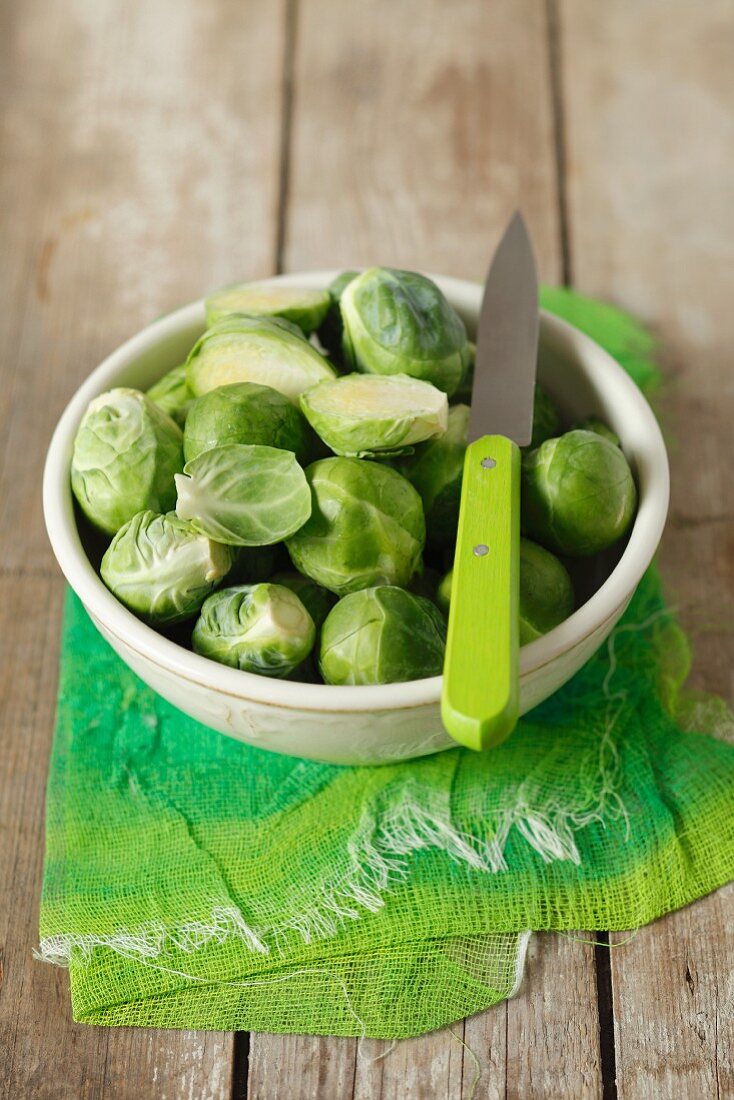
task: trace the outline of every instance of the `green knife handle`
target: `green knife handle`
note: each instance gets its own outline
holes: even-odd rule
[[[442,701],[442,719],[448,733],[460,744],[479,751],[494,746],[507,737],[516,724],[518,713],[518,630],[520,506],[520,451],[513,441],[502,436],[486,436],[472,443],[466,451],[451,595]]]

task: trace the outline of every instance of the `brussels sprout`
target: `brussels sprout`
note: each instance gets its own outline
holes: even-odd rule
[[[564,565],[549,551],[525,538],[520,538],[519,634],[519,644],[524,645],[552,629],[566,619],[572,613],[574,605],[574,594],[570,577]],[[443,613],[448,616],[452,591],[453,573],[452,568],[441,580],[437,588],[436,601]]]
[[[358,271],[345,271],[336,277],[329,286],[330,304],[326,317],[318,329],[317,334],[320,343],[332,356],[341,354],[341,345],[343,329],[340,308],[340,300],[346,286],[358,275]]]
[[[436,604],[447,617],[449,612],[452,589],[453,577],[453,567],[443,576],[438,585],[436,592]]]
[[[599,418],[591,417],[576,426],[579,429],[593,432],[602,436],[617,446],[621,446],[619,436],[601,420]]]
[[[188,463],[204,451],[227,444],[257,444],[294,452],[300,461],[308,461],[311,456],[310,430],[300,412],[286,396],[271,387],[248,382],[222,386],[194,400],[190,410],[184,433],[184,456]]]
[[[337,601],[334,595],[308,578],[296,572],[280,572],[271,577],[272,583],[284,586],[297,595],[311,616],[318,632],[329,612]]]
[[[324,442],[338,455],[362,457],[400,452],[415,443],[443,433],[447,428],[448,408],[446,395],[431,384],[400,374],[389,376],[350,374],[332,381],[322,383],[301,395],[300,404],[307,419]]]
[[[253,382],[270,386],[295,402],[304,390],[322,381],[336,377],[336,373],[319,352],[303,336],[295,326],[276,318],[232,315],[206,331],[194,346],[187,361],[186,375],[189,388],[196,397],[227,384],[238,382]]]
[[[329,612],[337,601],[337,597],[298,572],[286,572],[276,573],[272,578],[272,583],[282,585],[290,590],[299,598],[314,621],[317,643],[321,628]],[[309,683],[323,682],[317,666],[317,644],[308,657],[289,674],[288,679]]]
[[[525,645],[549,631],[568,618],[574,608],[574,594],[571,579],[564,565],[551,553],[532,541],[522,538],[520,544],[519,645]]]
[[[325,318],[331,304],[331,297],[328,290],[295,287],[278,284],[267,285],[250,283],[230,286],[222,289],[207,298],[205,303],[207,325],[211,326],[223,319],[234,314],[277,317],[290,321],[306,334],[315,331]]]
[[[183,474],[177,474],[175,480],[178,493],[176,511],[179,518],[189,520],[197,530],[222,543],[239,546],[257,546],[273,544],[296,532],[311,515],[311,496],[304,472],[292,452],[259,445],[228,444],[204,452],[185,466]]]
[[[585,556],[609,547],[624,535],[630,527],[636,508],[637,494],[632,474],[622,451],[603,436],[588,431],[573,430],[557,438],[547,440],[537,449],[523,456],[521,498],[523,531],[549,549],[571,556]]]
[[[534,449],[546,440],[557,435],[561,425],[561,419],[559,411],[549,395],[536,384],[534,392],[532,434],[529,449]]]
[[[377,586],[344,596],[329,614],[322,628],[319,664],[325,683],[339,685],[363,685],[399,682],[438,675],[442,671],[446,637],[446,623],[440,612],[429,600],[393,586]]]
[[[312,618],[298,597],[286,587],[270,583],[223,588],[205,601],[193,632],[192,641],[195,652],[218,662],[246,671],[276,678],[284,678],[307,658],[315,642],[315,628]]]
[[[230,548],[211,541],[173,513],[161,515],[147,509],[137,514],[118,531],[103,557],[100,572],[105,584],[124,605],[151,623],[173,623],[182,621],[196,614],[207,596],[231,568],[233,554]]]
[[[378,584],[407,584],[419,565],[425,538],[425,524],[420,497],[406,479],[389,467],[352,458],[329,458],[314,463],[305,470],[312,491],[313,507],[311,519],[286,542],[291,559],[298,570],[332,592],[342,595]]]
[[[147,391],[147,396],[161,409],[174,419],[179,426],[183,429],[189,409],[194,398],[186,382],[186,364],[184,363],[169,371]]]
[[[468,345],[469,352],[467,364],[459,386],[452,396],[451,403],[456,404],[460,403],[471,405],[474,374],[476,351],[476,344],[469,340]]]
[[[111,535],[138,512],[147,509],[162,513],[173,508],[176,496],[173,476],[183,468],[182,434],[177,424],[143,393],[133,389],[117,388],[92,399],[83,417],[74,442],[71,470],[72,490],[83,512],[96,527]]]
[[[470,409],[465,405],[455,405],[449,409],[447,431],[441,436],[415,448],[415,454],[400,461],[398,468],[417,490],[423,502],[427,529],[427,539],[430,546],[444,548],[451,546],[455,540],[457,530],[464,460],[466,450]]]
[[[385,268],[371,268],[348,284],[342,294],[340,306],[343,325],[343,348],[345,359],[355,369],[365,373],[388,374],[401,373],[424,379],[450,395],[457,389],[468,364],[470,352],[464,323],[439,289],[430,279],[416,273]]]

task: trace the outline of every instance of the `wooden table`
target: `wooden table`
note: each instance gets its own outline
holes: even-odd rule
[[[42,529],[39,483],[44,451],[55,420],[76,386],[105,354],[155,316],[228,281],[286,270],[384,263],[480,278],[502,225],[518,204],[529,220],[546,282],[565,282],[628,307],[649,322],[660,339],[666,382],[659,403],[668,434],[673,472],[672,510],[661,557],[670,599],[696,643],[694,684],[731,697],[734,659],[734,522],[732,492],[734,413],[734,130],[734,6],[730,0],[450,0],[149,0],[145,4],[118,0],[4,0],[0,47],[4,129],[0,181],[2,208],[0,447],[0,694],[3,749],[0,800],[0,1090],[5,1097],[223,1098],[560,1097],[734,1097],[734,935],[731,888],[661,921],[615,949],[549,934],[533,939],[523,990],[516,999],[447,1030],[400,1044],[378,1061],[388,1043],[287,1036],[94,1029],[71,1023],[66,972],[33,961],[41,873],[43,792],[53,723],[63,585]],[[480,1060],[481,1076],[473,1094],[474,1065],[459,1036]]]

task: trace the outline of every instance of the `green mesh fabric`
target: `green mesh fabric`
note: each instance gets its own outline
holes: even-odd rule
[[[102,641],[74,595],[66,600],[57,728],[49,776],[40,958],[69,966],[74,1019],[92,1024],[287,1031],[394,1038],[417,1034],[474,1013],[512,994],[520,980],[528,930],[633,929],[720,886],[734,874],[734,753],[731,718],[723,702],[685,693],[689,659],[686,640],[664,604],[657,574],[650,570],[610,640],[562,690],[523,719],[509,742],[485,756],[458,749],[408,763],[370,768],[343,768],[269,754],[208,730],[185,717],[144,686]],[[600,340],[645,385],[654,378],[646,334],[624,314],[565,291],[548,291],[545,303]]]

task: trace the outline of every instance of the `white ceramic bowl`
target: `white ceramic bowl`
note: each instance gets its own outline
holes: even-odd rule
[[[146,389],[167,370],[181,362],[204,327],[204,306],[201,300],[160,319],[120,347],[95,370],[74,395],[59,422],[48,450],[43,487],[45,519],[50,540],[61,569],[104,637],[136,674],[167,700],[203,724],[251,744],[282,753],[343,764],[379,763],[404,759],[454,747],[440,720],[441,677],[381,686],[337,687],[271,680],[214,663],[161,636],[130,613],[107,590],[87,558],[75,522],[69,474],[73,440],[83,412],[93,397],[117,385]],[[542,313],[538,378],[572,419],[598,414],[616,431],[633,468],[639,489],[639,508],[629,540],[611,574],[581,607],[556,629],[520,650],[520,701],[523,714],[552,694],[584,664],[609,634],[626,607],[659,542],[667,513],[669,484],[667,456],[659,428],[647,402],[620,366],[591,339],[558,318]],[[473,331],[481,298],[481,288],[472,282],[433,276]],[[315,272],[281,277],[273,282],[326,287],[336,272]]]

